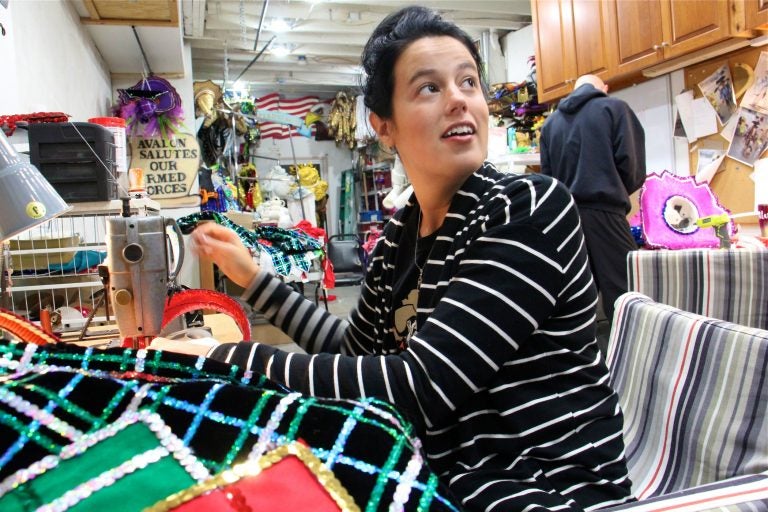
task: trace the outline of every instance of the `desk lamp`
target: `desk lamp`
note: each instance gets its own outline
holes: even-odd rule
[[[0,239],[3,249],[0,259],[0,279],[2,283],[2,301],[0,305],[5,306],[6,296],[6,270],[8,266],[7,239],[62,214],[71,209],[34,165],[23,160],[0,129]]]
[[[50,183],[45,179],[37,168],[30,163],[24,161],[0,130],[0,240],[4,241],[24,231],[64,213],[72,208],[59,196]]]

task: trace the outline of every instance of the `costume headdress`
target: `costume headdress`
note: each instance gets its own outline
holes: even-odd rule
[[[165,138],[171,133],[176,133],[182,125],[183,113],[181,98],[172,85],[165,79],[155,76],[149,76],[141,80],[131,88],[118,90],[119,103],[115,108],[115,114],[126,120],[127,129],[129,134],[150,137],[161,135]]]

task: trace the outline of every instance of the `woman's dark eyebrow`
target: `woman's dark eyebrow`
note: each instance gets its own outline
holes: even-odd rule
[[[412,84],[418,80],[423,77],[432,75],[437,73],[437,70],[433,68],[425,68],[417,71],[409,80],[409,85]],[[470,69],[475,72],[477,72],[477,69],[473,61],[466,61],[457,66],[456,70],[459,71],[466,69]]]

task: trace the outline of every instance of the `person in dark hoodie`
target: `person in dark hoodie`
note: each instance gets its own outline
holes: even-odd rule
[[[627,290],[626,258],[629,251],[637,249],[626,217],[631,207],[629,196],[643,185],[646,175],[645,141],[644,130],[631,108],[622,100],[607,96],[607,85],[596,75],[584,75],[577,80],[574,91],[562,101],[543,126],[540,139],[541,161],[541,173],[558,179],[570,189],[578,208],[593,275],[602,298],[603,309],[608,320],[612,320],[615,300]]]

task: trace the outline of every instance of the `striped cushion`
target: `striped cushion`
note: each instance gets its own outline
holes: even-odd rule
[[[666,495],[608,509],[612,512],[702,512],[706,511],[731,512],[754,512],[768,510],[768,474],[762,474],[737,477],[714,483],[700,486]]]
[[[619,394],[624,416],[624,432],[629,472],[633,482],[633,491],[639,500],[741,475],[753,474],[768,470],[768,332],[700,316],[657,303],[639,293],[629,292],[618,300],[607,356],[613,386]]]
[[[741,249],[722,250],[718,249],[693,249],[687,250],[632,251],[628,257],[628,290],[644,294],[658,302],[676,307],[683,310],[747,326],[768,329],[768,251],[756,251]]]

